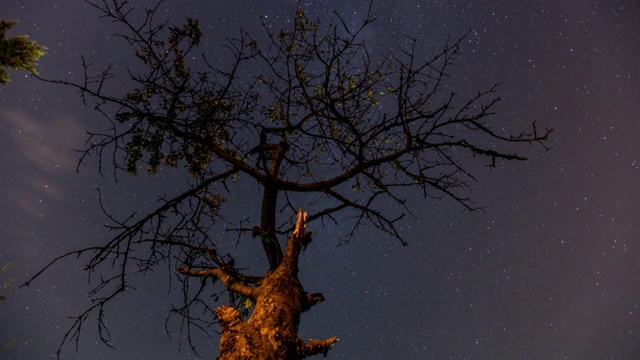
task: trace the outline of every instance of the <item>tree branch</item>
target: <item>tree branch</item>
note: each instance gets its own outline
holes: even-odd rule
[[[228,289],[245,297],[255,301],[258,294],[255,288],[242,284],[236,277],[222,269],[218,268],[202,269],[198,270],[183,268],[185,267],[176,266],[176,270],[183,275],[194,277],[214,277],[219,279],[224,285]]]
[[[336,336],[321,340],[313,339],[309,338],[308,340],[309,344],[304,344],[299,348],[298,352],[302,357],[306,357],[322,353],[325,357],[334,344],[340,340]]]

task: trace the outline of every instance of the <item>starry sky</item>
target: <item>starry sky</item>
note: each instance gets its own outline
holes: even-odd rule
[[[346,246],[336,247],[347,228],[316,225],[314,241],[301,259],[301,279],[306,290],[322,292],[328,300],[303,315],[300,331],[303,338],[338,336],[341,340],[328,354],[328,359],[640,359],[640,114],[640,1],[458,1],[376,0],[373,7],[377,20],[363,36],[374,50],[383,53],[395,50],[410,36],[416,36],[424,57],[438,49],[450,34],[454,38],[472,28],[451,76],[452,85],[472,91],[502,81],[496,121],[511,129],[526,129],[532,121],[555,130],[546,150],[535,145],[520,148],[528,162],[499,164],[494,171],[472,166],[478,180],[469,196],[486,211],[465,212],[451,200],[434,201],[406,193],[416,218],[406,217],[400,227],[409,243],[408,248],[368,227]],[[26,289],[17,287],[56,255],[108,239],[96,189],[100,187],[109,210],[118,215],[150,209],[160,190],[175,191],[185,175],[169,171],[129,178],[115,185],[109,176],[102,178],[91,161],[76,174],[77,149],[87,140],[83,130],[100,128],[102,119],[69,88],[42,83],[22,73],[12,73],[13,82],[0,89],[0,169],[0,265],[12,264],[0,274],[0,283],[11,283],[0,293],[8,298],[0,304],[0,345],[16,340],[0,359],[52,359],[72,316],[88,305],[88,285],[82,262],[71,260],[57,265]],[[0,18],[21,20],[10,35],[26,34],[49,49],[38,65],[43,77],[82,80],[81,55],[96,64],[124,69],[133,59],[125,44],[113,35],[117,28],[77,0],[43,1],[0,0]],[[174,296],[168,290],[165,269],[137,279],[133,290],[113,304],[106,317],[117,351],[100,344],[94,322],[86,324],[77,353],[71,343],[63,352],[63,359],[194,359],[193,351],[175,336],[168,338],[163,325]],[[295,1],[165,1],[160,14],[178,23],[187,16],[200,18],[205,35],[203,50],[214,55],[226,34],[236,34],[242,28],[260,36],[260,17],[276,29],[284,25],[297,6]],[[357,24],[367,11],[367,1],[305,1],[306,12],[312,17],[330,18],[334,9],[349,23]],[[218,338],[197,337],[196,346],[203,358],[215,358]],[[230,213],[242,215],[241,200]],[[134,1],[141,6],[154,1]]]

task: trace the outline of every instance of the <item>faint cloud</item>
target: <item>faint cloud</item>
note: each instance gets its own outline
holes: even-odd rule
[[[19,209],[32,216],[40,216],[48,210],[47,204],[53,201],[62,200],[70,189],[65,188],[63,178],[75,171],[77,156],[71,149],[81,146],[81,138],[84,133],[83,128],[73,118],[60,114],[44,114],[43,118],[37,120],[27,112],[14,109],[0,111],[0,118],[4,126],[3,144],[0,145],[3,155],[2,160],[2,166],[6,175],[1,181],[4,194],[3,200],[8,208]]]

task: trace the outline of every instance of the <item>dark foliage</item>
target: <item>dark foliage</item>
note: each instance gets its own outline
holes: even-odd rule
[[[46,48],[29,39],[27,35],[22,35],[10,37],[5,35],[12,27],[18,23],[17,21],[8,21],[0,20],[0,85],[7,84],[10,80],[9,74],[6,70],[25,70],[33,73],[37,73],[36,68],[36,63],[45,53]]]

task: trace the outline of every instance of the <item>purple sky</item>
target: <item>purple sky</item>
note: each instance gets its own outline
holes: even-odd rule
[[[640,40],[640,3],[636,1],[482,1],[375,1],[374,11],[378,19],[364,36],[376,52],[387,52],[403,43],[406,35],[417,36],[426,57],[447,39],[474,29],[454,69],[452,82],[466,92],[504,81],[499,94],[503,99],[495,119],[503,127],[526,130],[530,122],[555,129],[547,153],[537,146],[521,148],[529,162],[500,164],[493,172],[474,167],[479,181],[469,195],[487,211],[468,213],[451,201],[424,200],[417,194],[406,194],[417,218],[406,217],[401,228],[410,244],[407,248],[371,229],[364,229],[347,246],[335,247],[346,229],[310,224],[316,236],[301,260],[301,279],[306,290],[322,292],[328,300],[303,315],[300,332],[304,338],[338,336],[341,340],[328,355],[332,359],[640,359]],[[71,89],[45,84],[16,71],[12,82],[0,89],[0,169],[0,212],[0,265],[13,264],[0,275],[0,284],[14,279],[9,288],[0,290],[8,299],[0,304],[0,345],[15,339],[16,344],[0,356],[4,359],[52,359],[72,316],[87,306],[87,281],[82,261],[64,261],[27,288],[17,287],[56,255],[109,239],[97,200],[97,186],[103,191],[109,210],[122,215],[151,208],[160,190],[172,191],[184,181],[184,174],[167,172],[124,179],[116,185],[98,175],[95,161],[75,172],[77,152],[85,139],[84,130],[101,128],[101,120]],[[39,64],[40,74],[49,78],[82,79],[80,54],[97,65],[111,64],[124,71],[133,58],[125,44],[113,36],[116,28],[79,0],[37,1],[2,0],[0,18],[21,20],[10,35],[27,34],[49,49]],[[164,321],[174,297],[167,292],[166,270],[136,280],[136,288],[114,303],[107,316],[116,352],[99,343],[95,323],[88,323],[76,354],[71,343],[63,353],[63,359],[193,359],[191,350],[165,334]],[[187,16],[200,18],[206,37],[202,51],[214,58],[225,34],[235,35],[241,27],[259,36],[259,16],[278,29],[297,6],[294,1],[201,1],[166,1],[161,12],[176,24]],[[350,22],[360,20],[368,2],[330,0],[307,5],[307,13],[327,20],[334,9]],[[198,351],[206,358],[215,358],[218,339],[197,338]],[[234,195],[230,214],[240,216],[248,212],[242,205],[253,193]],[[244,258],[248,266],[256,259]]]

